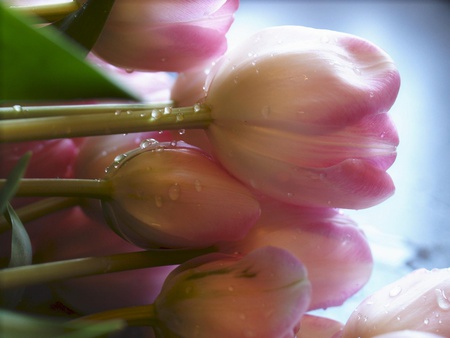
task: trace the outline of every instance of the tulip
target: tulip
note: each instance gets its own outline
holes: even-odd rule
[[[443,336],[421,331],[401,330],[403,331],[397,331],[379,335],[372,337],[373,338],[446,338]]]
[[[179,74],[171,90],[171,99],[175,102],[176,106],[184,107],[185,106],[193,106],[204,98],[205,94],[205,82],[209,69],[207,70],[202,69],[200,70],[192,71]],[[182,129],[184,130],[173,132],[174,140],[180,140],[200,148],[208,153],[212,152],[211,144],[204,129]]]
[[[85,314],[134,305],[143,305],[153,302],[159,293],[163,283],[173,266],[159,267],[97,275],[65,280],[57,282],[53,282],[50,286],[54,296],[53,302],[48,306],[54,311],[62,307],[79,314]],[[40,263],[95,256],[103,256],[121,253],[140,251],[141,249],[122,239],[104,225],[89,219],[76,207],[68,214],[51,223],[35,225],[33,233],[35,253],[34,258],[34,263]]]
[[[202,0],[194,1],[136,0],[117,0],[114,5],[102,32],[93,48],[93,52],[108,62],[119,67],[139,70],[180,72],[196,68],[214,60],[225,52],[227,45],[225,35],[234,20],[233,16],[238,7],[238,0]]]
[[[219,254],[213,254],[197,258],[181,265],[169,275],[155,303],[156,315],[160,325],[156,329],[162,332],[165,337],[231,337],[235,338],[244,337],[275,338],[293,337],[297,326],[309,303],[310,287],[303,265],[285,249],[272,247],[266,247],[255,250],[242,258]]]
[[[234,242],[218,244],[219,250],[223,252],[244,254],[256,249],[267,245],[281,247],[289,251],[305,265],[308,271],[308,277],[312,286],[312,295],[309,310],[323,308],[340,305],[364,286],[369,279],[372,271],[373,261],[369,245],[363,233],[351,219],[334,209],[328,208],[311,208],[294,206],[265,198],[260,200],[261,210],[261,216],[243,240]]]
[[[214,121],[207,130],[218,159],[233,175],[248,185],[272,197],[288,203],[300,205],[336,207],[354,209],[370,207],[392,196],[394,185],[386,170],[395,160],[398,141],[397,132],[386,113],[395,101],[399,88],[400,80],[398,72],[391,58],[379,48],[365,40],[344,33],[293,26],[267,28],[251,37],[219,60],[208,76],[205,103],[209,105]]]
[[[429,270],[423,269],[416,270],[397,281],[386,286],[363,301],[353,312],[345,326],[343,333],[343,338],[350,337],[371,337],[396,331],[407,330],[427,332],[446,337],[450,337],[450,268]]]
[[[108,222],[117,233],[140,247],[207,247],[225,239],[230,241],[242,239],[260,215],[259,204],[247,188],[225,172],[220,166],[198,149],[180,143],[177,147],[167,143],[153,144],[129,156],[125,154],[121,161],[115,163],[105,178],[111,185],[111,199],[103,200],[102,202]]]
[[[339,338],[343,328],[343,324],[335,320],[323,317],[306,314],[301,319],[300,328],[296,335],[296,338],[312,338],[310,337],[319,338]]]
[[[24,177],[35,178],[49,178],[54,177],[65,178],[69,178],[73,176],[73,166],[75,158],[77,154],[77,147],[71,139],[58,139],[60,140],[37,141],[14,143],[0,143],[0,173],[1,177],[6,177],[22,156],[28,151],[33,152]]]

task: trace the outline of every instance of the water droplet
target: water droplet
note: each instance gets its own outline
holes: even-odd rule
[[[239,317],[241,320],[245,320],[246,319],[246,315],[244,313],[240,313],[239,316]]]
[[[361,71],[358,67],[354,66],[353,69],[354,73],[358,75],[361,75]]]
[[[162,115],[161,111],[157,109],[153,109],[151,113],[151,117],[156,120],[159,119]]]
[[[177,146],[177,141],[176,140],[172,140],[170,143],[170,146],[175,147]]]
[[[132,113],[132,111],[131,110],[127,110],[126,113],[127,115],[131,115]]]
[[[267,119],[269,117],[271,110],[270,106],[268,105],[267,105],[263,107],[261,111],[263,117]]]
[[[141,112],[140,115],[140,117],[144,117],[143,118],[147,116],[149,114],[146,112]]]
[[[160,62],[165,62],[167,59],[163,57],[164,58],[159,59],[162,61]]]
[[[164,110],[164,115],[171,114],[172,112],[172,107],[165,107]]]
[[[120,110],[116,110],[114,113],[115,116],[119,116],[120,115],[122,111]]]
[[[146,139],[140,143],[140,148],[143,149],[150,147],[153,147],[160,143],[157,140],[153,139]]]
[[[233,80],[233,81],[236,85],[239,81],[239,76],[236,75]]]
[[[173,201],[175,201],[179,199],[180,195],[180,188],[177,182],[171,186],[169,188],[168,194],[170,199]]]
[[[398,315],[396,318],[397,321],[400,321],[401,319],[400,315],[399,317]]]
[[[195,113],[200,112],[201,108],[200,104],[196,103],[198,104],[194,104],[193,109]]]
[[[122,161],[127,157],[127,154],[119,154],[121,155],[117,155],[114,159],[114,163],[115,162],[118,164]]]
[[[290,199],[291,198],[294,196],[294,193],[290,192],[288,192],[287,195]]]
[[[15,105],[12,107],[15,112],[22,112],[23,110],[22,106],[20,105]]]
[[[427,325],[429,324],[429,319],[427,318],[425,318],[423,322],[426,326]]]
[[[155,202],[156,206],[160,208],[161,207],[163,206],[163,201],[162,196],[157,195],[156,197],[155,195]]]
[[[184,114],[181,112],[177,114],[176,117],[176,121],[177,121],[179,122],[184,120]]]
[[[134,71],[135,70],[131,68],[127,68],[124,70],[128,73],[133,73]]]
[[[397,286],[393,288],[389,291],[389,296],[391,297],[395,297],[399,295],[401,293],[402,289],[400,286]]]
[[[447,296],[444,289],[435,289],[435,292],[437,300],[438,305],[440,309],[445,310],[445,311],[450,310],[450,300]]]
[[[234,287],[233,286],[229,286],[228,289],[230,292],[234,291]]]
[[[185,129],[179,129],[178,131],[179,135],[184,135],[186,131]]]
[[[369,94],[369,97],[372,98],[375,96],[374,92],[371,91]]]
[[[200,181],[199,180],[195,180],[194,184],[195,188],[195,189],[197,192],[201,192],[202,190],[202,186]]]

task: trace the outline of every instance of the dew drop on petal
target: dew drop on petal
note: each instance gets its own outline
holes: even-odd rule
[[[444,289],[435,289],[436,297],[439,308],[446,311],[449,310],[450,310],[450,300],[447,296]]]
[[[15,112],[22,112],[23,110],[22,106],[20,105],[15,105],[12,107]]]
[[[150,147],[155,146],[160,143],[157,140],[153,139],[146,139],[140,143],[140,148],[143,149]]]
[[[161,207],[163,206],[163,200],[161,196],[155,196],[155,205],[160,208]]]
[[[429,319],[427,318],[425,318],[423,322],[426,326],[427,325],[429,324]]]
[[[170,199],[173,201],[175,201],[179,199],[180,195],[180,188],[178,184],[176,183],[169,187],[169,189],[168,194]]]
[[[393,288],[389,291],[389,296],[391,297],[395,297],[399,295],[401,293],[402,289],[400,286],[397,286]]]
[[[200,181],[199,180],[195,180],[194,184],[195,188],[195,189],[197,192],[201,192],[202,190],[202,186]]]
[[[179,129],[178,132],[179,135],[184,135],[186,131],[185,129]]]

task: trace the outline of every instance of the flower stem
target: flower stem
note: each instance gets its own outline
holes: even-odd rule
[[[33,107],[14,106],[10,108],[0,108],[0,116],[4,119],[0,125],[0,142],[13,142],[60,138],[66,138],[127,133],[136,132],[168,130],[178,129],[205,128],[212,122],[209,106],[197,104],[191,107],[172,108],[167,106],[156,108],[150,108],[137,104],[113,106],[109,104],[104,106],[96,105],[83,106]],[[25,118],[18,118],[20,112],[25,112]],[[34,117],[33,112],[37,112],[38,117]]]
[[[202,249],[157,250],[151,250],[118,254],[106,256],[82,258],[10,268],[0,270],[0,290],[10,289],[14,288],[72,278],[130,270],[160,266],[180,264],[195,257],[215,251],[213,248],[204,248]]]
[[[53,198],[48,198],[32,203],[20,208],[16,209],[16,212],[18,216],[23,223],[26,223],[51,213],[77,205],[81,203],[82,199],[70,197],[51,197]],[[4,217],[0,217],[0,233],[4,232],[10,229],[12,227],[10,225]]]
[[[66,197],[95,198],[100,199],[109,198],[111,194],[111,187],[110,182],[106,180],[90,179],[33,179],[22,179],[15,195],[20,197],[33,196],[46,196],[55,197],[53,196]],[[0,179],[0,188],[6,183],[6,179]]]
[[[125,321],[128,326],[152,326],[157,323],[155,307],[152,303],[148,305],[136,306],[117,309],[96,313],[90,315],[84,316],[73,321],[73,322],[84,321],[100,321],[120,319]]]
[[[49,4],[34,5],[14,6],[9,6],[12,8],[19,11],[32,13],[36,15],[41,17],[47,21],[54,21],[59,19],[79,9],[80,5],[77,0],[68,1],[70,0],[64,0],[59,3]]]

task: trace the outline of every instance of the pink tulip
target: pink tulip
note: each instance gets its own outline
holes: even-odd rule
[[[362,302],[354,311],[345,326],[343,333],[343,338],[358,337],[365,338],[402,330],[422,331],[446,337],[450,337],[450,268],[429,270],[423,269],[416,270],[397,281],[386,286]]]
[[[398,72],[391,58],[379,48],[368,42],[357,37],[342,33],[294,26],[267,28],[253,36],[223,57],[212,70],[207,81],[207,96],[204,103],[210,105],[214,121],[208,130],[217,158],[237,178],[256,189],[279,200],[299,205],[340,207],[354,209],[370,207],[388,198],[395,190],[390,176],[384,171],[395,161],[398,140],[397,132],[386,113],[395,101],[399,88],[400,80]]]
[[[97,275],[66,280],[52,283],[51,288],[55,298],[49,307],[65,307],[78,314],[85,314],[117,308],[138,305],[144,305],[153,302],[159,293],[163,283],[168,274],[175,267],[171,266],[160,267],[127,271],[110,274]],[[76,207],[69,213],[50,223],[35,225],[32,234],[35,251],[34,258],[35,263],[55,261],[61,260],[139,251],[140,249],[124,240],[105,226],[89,219]]]
[[[261,217],[243,240],[229,243],[222,243],[218,245],[220,251],[230,253],[239,253],[244,254],[256,249],[267,245],[281,247],[289,251],[305,265],[308,271],[308,276],[312,286],[312,296],[309,310],[340,305],[365,285],[371,275],[373,263],[371,252],[365,236],[353,221],[336,210],[329,208],[311,208],[294,206],[263,198],[260,202],[262,212]]]
[[[277,338],[294,337],[299,322],[308,305],[310,297],[310,287],[304,267],[297,259],[284,249],[272,247],[266,247],[255,250],[242,258],[218,254],[212,254],[195,259],[181,265],[169,275],[155,303],[156,314],[160,324],[157,328],[166,337],[196,337],[237,338],[242,337]]]
[[[111,200],[103,200],[103,204],[106,216],[113,229],[136,245],[144,247],[205,247],[224,240],[232,241],[242,239],[256,221],[260,214],[259,204],[250,191],[228,174],[216,163],[199,149],[183,145],[174,146],[169,143],[152,144],[152,145],[139,151],[135,151],[133,155],[123,157],[123,161],[115,163],[105,179],[110,182],[112,194]]]
[[[181,72],[201,66],[214,60],[225,52],[227,46],[225,35],[234,20],[233,16],[238,7],[238,0],[202,0],[190,1],[174,0],[170,1],[160,0],[117,0],[93,51],[102,58],[113,65],[124,68],[140,70]]]
[[[175,105],[181,107],[192,106],[202,100],[205,95],[205,81],[207,76],[208,70],[201,70],[193,71],[179,74],[171,90],[171,98],[175,103]],[[208,153],[212,153],[212,146],[204,129],[185,129],[173,132],[173,136],[175,140],[180,140],[200,148]]]
[[[0,143],[0,173],[1,177],[6,177],[19,160],[27,151],[31,151],[32,155],[26,172],[25,177],[34,178],[50,178],[54,177],[65,178],[69,178],[73,176],[73,165],[77,152],[77,148],[73,141],[69,139],[58,139],[60,140],[37,141],[14,143]]]
[[[373,338],[446,338],[443,336],[421,331],[401,330],[403,331],[397,331],[379,335],[372,337]]]
[[[337,321],[328,318],[316,316],[305,314],[302,318],[300,325],[300,328],[296,335],[296,338],[339,338],[343,328],[343,324]]]

